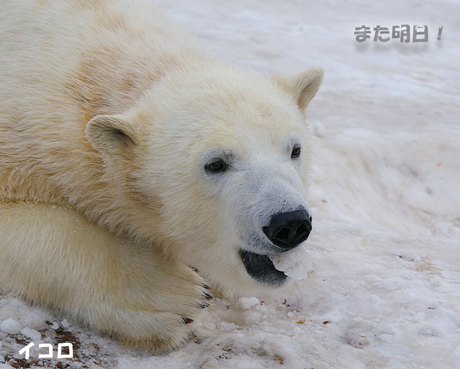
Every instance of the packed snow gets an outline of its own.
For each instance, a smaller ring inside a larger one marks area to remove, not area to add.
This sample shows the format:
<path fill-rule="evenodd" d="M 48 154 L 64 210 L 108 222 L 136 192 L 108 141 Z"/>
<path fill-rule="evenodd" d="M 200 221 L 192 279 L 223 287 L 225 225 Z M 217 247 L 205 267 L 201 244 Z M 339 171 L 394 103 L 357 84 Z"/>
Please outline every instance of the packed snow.
<path fill-rule="evenodd" d="M 26 303 L 12 295 L 0 296 L 0 369 L 39 367 L 131 369 L 135 368 L 194 369 L 236 368 L 241 369 L 288 368 L 292 369 L 361 368 L 460 368 L 460 46 L 460 2 L 454 0 L 400 1 L 329 0 L 321 1 L 291 0 L 177 1 L 157 0 L 158 4 L 193 33 L 211 51 L 225 60 L 256 72 L 293 71 L 319 65 L 326 71 L 323 85 L 307 111 L 312 134 L 312 169 L 310 179 L 309 200 L 313 213 L 313 230 L 305 245 L 313 262 L 307 279 L 298 281 L 272 295 L 246 297 L 234 300 L 215 299 L 203 319 L 192 324 L 193 333 L 183 347 L 171 353 L 157 356 L 128 350 L 109 338 L 101 337 L 72 322 Z M 373 28 L 379 26 L 390 28 L 406 24 L 411 26 L 411 40 L 407 43 L 393 37 L 387 42 L 375 41 Z M 74 359 L 56 359 L 59 342 L 73 342 Z M 427 25 L 428 42 L 413 42 L 412 33 L 414 25 Z M 371 37 L 362 43 L 355 41 L 354 30 L 363 25 L 370 27 Z M 50 343 L 54 349 L 53 359 L 40 359 L 39 343 Z M 34 343 L 28 361 L 18 352 L 30 342 Z M 442 25 L 441 40 L 436 39 Z"/>

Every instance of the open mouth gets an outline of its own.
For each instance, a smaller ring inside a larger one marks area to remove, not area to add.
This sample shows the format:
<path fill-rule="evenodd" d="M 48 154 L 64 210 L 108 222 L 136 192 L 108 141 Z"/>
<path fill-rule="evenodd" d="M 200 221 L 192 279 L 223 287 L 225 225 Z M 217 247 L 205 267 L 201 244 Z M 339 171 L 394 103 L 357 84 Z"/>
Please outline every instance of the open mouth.
<path fill-rule="evenodd" d="M 254 253 L 244 250 L 240 250 L 239 253 L 245 267 L 248 273 L 251 277 L 257 281 L 262 283 L 267 284 L 274 286 L 281 286 L 285 282 L 288 277 L 282 272 L 277 270 L 274 266 L 268 255 L 262 255 Z"/>

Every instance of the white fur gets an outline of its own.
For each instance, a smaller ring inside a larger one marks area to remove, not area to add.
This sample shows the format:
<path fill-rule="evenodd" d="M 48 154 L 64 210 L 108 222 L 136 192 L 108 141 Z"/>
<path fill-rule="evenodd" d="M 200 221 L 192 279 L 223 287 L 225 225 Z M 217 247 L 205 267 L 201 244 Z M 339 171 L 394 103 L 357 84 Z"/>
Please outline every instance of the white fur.
<path fill-rule="evenodd" d="M 205 54 L 190 37 L 154 8 L 136 1 L 92 0 L 5 0 L 0 13 L 0 260 L 0 288 L 18 293 L 29 300 L 68 314 L 98 330 L 116 336 L 126 343 L 159 352 L 176 347 L 188 333 L 183 318 L 196 319 L 206 298 L 203 279 L 188 266 L 194 266 L 213 283 L 225 291 L 247 293 L 270 288 L 252 279 L 247 273 L 237 252 L 241 248 L 264 254 L 272 252 L 248 241 L 263 237 L 261 228 L 275 212 L 307 206 L 305 190 L 308 174 L 308 138 L 303 111 L 321 84 L 322 72 L 317 69 L 290 75 L 257 76 L 227 65 Z M 211 176 L 203 169 L 210 156 L 232 153 L 232 168 L 222 176 Z M 295 161 L 289 159 L 293 143 L 302 145 L 302 157 Z"/>

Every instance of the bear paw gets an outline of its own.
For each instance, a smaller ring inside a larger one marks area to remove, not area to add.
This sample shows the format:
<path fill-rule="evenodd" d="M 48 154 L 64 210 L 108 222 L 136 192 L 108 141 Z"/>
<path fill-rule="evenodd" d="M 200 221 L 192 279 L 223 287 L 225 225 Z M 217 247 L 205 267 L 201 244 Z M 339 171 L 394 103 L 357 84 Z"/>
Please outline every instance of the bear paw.
<path fill-rule="evenodd" d="M 185 341 L 190 331 L 190 325 L 199 317 L 203 310 L 209 306 L 209 301 L 214 298 L 210 291 L 210 287 L 203 278 L 190 268 L 180 265 L 175 265 L 173 273 L 156 274 L 155 279 L 145 280 L 145 277 L 131 282 L 124 293 L 118 293 L 116 300 L 97 308 L 95 312 L 89 318 L 90 324 L 99 330 L 119 339 L 123 344 L 138 349 L 159 353 L 175 349 Z"/>

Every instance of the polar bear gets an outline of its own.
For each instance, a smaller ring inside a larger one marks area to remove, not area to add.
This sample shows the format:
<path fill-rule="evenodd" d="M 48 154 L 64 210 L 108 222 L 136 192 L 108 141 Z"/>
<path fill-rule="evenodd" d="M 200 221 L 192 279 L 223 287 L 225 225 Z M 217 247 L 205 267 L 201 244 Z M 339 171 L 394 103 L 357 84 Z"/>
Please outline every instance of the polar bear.
<path fill-rule="evenodd" d="M 211 297 L 209 285 L 230 293 L 251 294 L 284 286 L 290 278 L 274 268 L 269 256 L 294 249 L 307 238 L 311 228 L 311 216 L 306 197 L 309 143 L 304 111 L 321 84 L 323 70 L 314 68 L 298 73 L 258 75 L 228 65 L 203 51 L 194 40 L 156 9 L 141 1 L 105 0 L 3 0 L 0 16 L 0 251 L 0 288 L 70 317 L 129 345 L 158 353 L 178 347 L 187 335 L 191 324 L 200 314 Z"/>

